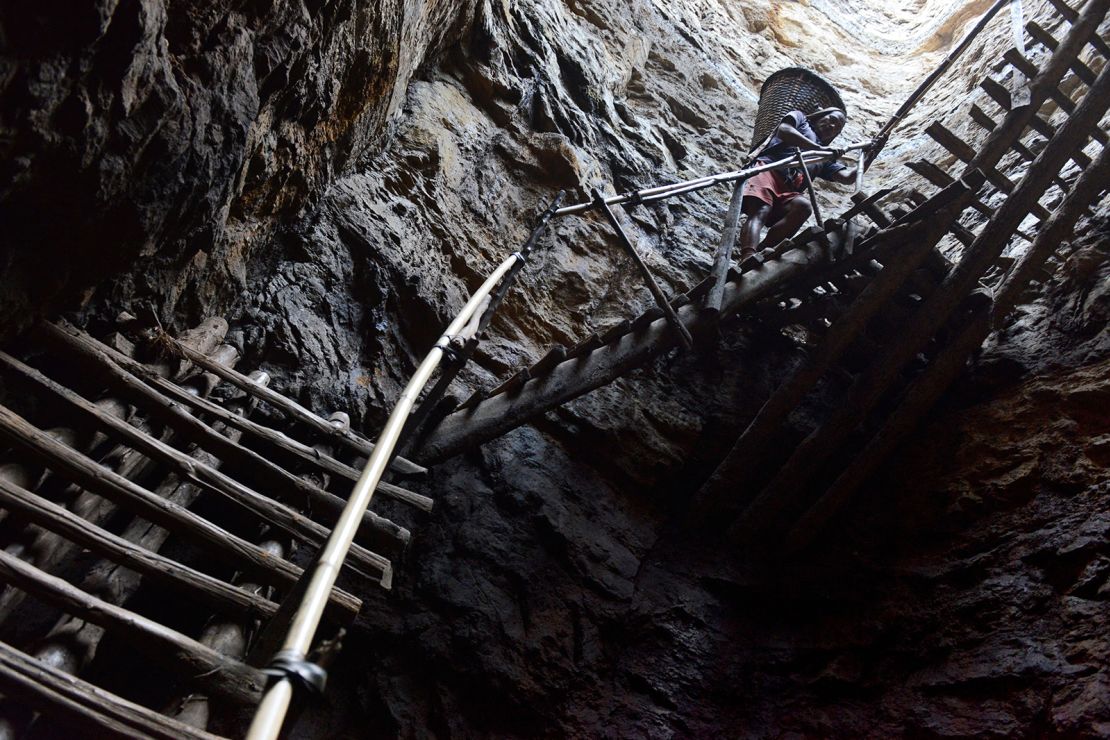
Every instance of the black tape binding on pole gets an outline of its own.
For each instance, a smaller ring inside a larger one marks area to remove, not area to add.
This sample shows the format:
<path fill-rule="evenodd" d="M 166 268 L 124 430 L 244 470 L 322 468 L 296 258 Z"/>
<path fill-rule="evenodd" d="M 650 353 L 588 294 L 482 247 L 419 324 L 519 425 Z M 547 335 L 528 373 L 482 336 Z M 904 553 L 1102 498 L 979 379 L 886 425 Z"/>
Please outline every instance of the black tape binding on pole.
<path fill-rule="evenodd" d="M 281 679 L 289 679 L 294 686 L 316 696 L 322 695 L 326 686 L 327 676 L 327 671 L 318 665 L 309 661 L 296 651 L 288 650 L 282 650 L 275 654 L 266 667 L 262 669 L 262 673 L 270 677 L 270 685 Z"/>

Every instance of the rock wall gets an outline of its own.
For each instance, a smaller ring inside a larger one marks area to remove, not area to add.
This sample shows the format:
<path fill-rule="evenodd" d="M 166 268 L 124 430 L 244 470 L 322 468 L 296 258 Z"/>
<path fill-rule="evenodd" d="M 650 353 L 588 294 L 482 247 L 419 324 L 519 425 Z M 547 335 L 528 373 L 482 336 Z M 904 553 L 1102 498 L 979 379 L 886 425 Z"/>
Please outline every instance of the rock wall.
<path fill-rule="evenodd" d="M 418 534 L 390 596 L 375 592 L 331 680 L 329 704 L 311 710 L 298 735 L 696 736 L 1095 735 L 1106 732 L 1106 560 L 1105 413 L 1108 303 L 1105 220 L 1091 219 L 1068 262 L 989 346 L 944 410 L 875 481 L 869 496 L 814 549 L 789 563 L 751 564 L 680 524 L 686 501 L 760 403 L 799 358 L 789 340 L 754 332 L 731 333 L 712 357 L 669 357 L 433 471 L 425 490 L 438 499 L 434 515 L 411 522 Z M 486 272 L 525 238 L 531 217 L 559 190 L 620 189 L 729 169 L 747 149 L 759 85 L 772 71 L 794 63 L 814 68 L 842 88 L 852 116 L 846 140 L 874 131 L 987 2 L 948 15 L 940 1 L 922 0 L 897 10 L 826 0 L 802 3 L 497 0 L 361 4 L 338 0 L 315 3 L 106 3 L 64 25 L 52 3 L 0 10 L 9 47 L 3 76 L 7 184 L 0 214 L 15 247 L 5 253 L 5 316 L 79 305 L 91 322 L 150 300 L 167 323 L 182 326 L 214 311 L 229 316 L 246 365 L 270 370 L 277 388 L 322 411 L 343 407 L 372 435 L 417 361 Z M 554 341 L 566 344 L 642 309 L 650 299 L 606 228 L 590 217 L 557 221 L 455 392 L 489 385 Z M 632 211 L 628 218 L 644 258 L 669 292 L 682 291 L 706 274 L 727 201 L 724 189 Z M 953 110 L 1007 39 L 1004 21 L 956 69 L 943 91 L 915 112 L 872 176 L 900 182 L 900 161 L 932 151 L 914 131 Z M 832 213 L 845 202 L 846 191 L 830 186 L 822 195 Z"/>
<path fill-rule="evenodd" d="M 36 316 L 93 302 L 92 290 L 107 279 L 118 278 L 98 290 L 100 305 L 148 301 L 169 321 L 220 309 L 245 290 L 246 268 L 273 228 L 315 202 L 333 179 L 379 148 L 403 104 L 407 83 L 422 61 L 465 34 L 473 10 L 467 3 L 393 0 L 368 5 L 347 0 L 265 3 L 218 0 L 203 2 L 99 0 L 75 10 L 70 3 L 50 0 L 40 3 L 9 3 L 0 10 L 0 31 L 4 41 L 0 67 L 2 151 L 0 230 L 5 234 L 0 305 L 5 333 L 19 330 Z"/>

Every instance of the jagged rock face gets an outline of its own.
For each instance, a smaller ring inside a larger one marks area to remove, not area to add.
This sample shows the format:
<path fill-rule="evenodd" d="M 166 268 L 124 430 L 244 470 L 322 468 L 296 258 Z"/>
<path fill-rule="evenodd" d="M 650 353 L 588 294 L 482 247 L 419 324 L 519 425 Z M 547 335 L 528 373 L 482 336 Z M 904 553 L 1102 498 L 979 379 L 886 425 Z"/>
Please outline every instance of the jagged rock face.
<path fill-rule="evenodd" d="M 472 10 L 466 2 L 396 1 L 367 4 L 345 0 L 273 3 L 100 0 L 79 9 L 54 0 L 41 3 L 11 3 L 0 10 L 0 27 L 5 43 L 0 84 L 4 137 L 0 227 L 4 234 L 2 313 L 8 334 L 42 312 L 73 308 L 80 294 L 112 275 L 125 275 L 116 285 L 101 288 L 101 302 L 150 301 L 166 319 L 218 310 L 244 289 L 247 265 L 272 226 L 313 202 L 336 175 L 381 146 L 387 125 L 401 108 L 408 80 L 427 54 L 433 54 L 465 32 Z"/>
<path fill-rule="evenodd" d="M 867 500 L 806 556 L 772 566 L 750 563 L 681 526 L 687 499 L 798 356 L 788 341 L 751 333 L 727 334 L 719 354 L 664 359 L 433 472 L 425 490 L 439 501 L 434 515 L 411 521 L 418 535 L 390 597 L 374 592 L 331 681 L 332 703 L 307 717 L 298 734 L 668 736 L 1097 734 L 1105 731 L 1105 625 L 1106 489 L 1092 484 L 1105 466 L 1105 420 L 1081 409 L 1105 402 L 1107 284 L 1105 224 L 1091 220 L 1067 270 L 993 340 L 950 409 L 880 476 Z M 19 122 L 6 200 L 50 228 L 24 226 L 6 274 L 47 280 L 46 306 L 115 267 L 102 261 L 108 242 L 136 265 L 96 289 L 85 312 L 95 318 L 150 297 L 168 323 L 184 324 L 210 312 L 227 312 L 248 366 L 271 370 L 275 386 L 321 411 L 344 408 L 372 435 L 418 359 L 487 271 L 525 239 L 532 215 L 562 187 L 575 197 L 731 169 L 747 150 L 760 82 L 783 65 L 809 65 L 841 87 L 852 115 L 846 141 L 875 130 L 965 26 L 971 10 L 944 17 L 932 1 L 893 11 L 840 2 L 760 3 L 551 0 L 361 4 L 337 2 L 273 7 L 120 3 L 41 40 L 23 33 L 5 84 Z M 641 310 L 651 299 L 607 228 L 591 216 L 556 221 L 454 392 L 490 385 L 555 341 L 566 344 Z M 645 260 L 670 294 L 687 289 L 707 272 L 729 194 L 722 188 L 628 212 L 627 222 Z M 1004 23 L 957 67 L 947 91 L 917 109 L 873 177 L 903 179 L 898 163 L 921 152 L 920 125 L 951 109 L 1006 40 Z M 50 243 L 91 263 L 42 279 L 26 254 Z M 56 8 L 3 9 L 4 29 L 27 28 Z M 80 204 L 51 200 L 68 166 Z M 830 214 L 846 202 L 846 190 L 826 186 L 823 197 Z M 23 288 L 4 297 L 15 308 L 31 302 Z M 879 49 L 895 33 L 912 43 Z M 86 111 L 67 130 L 66 110 Z"/>

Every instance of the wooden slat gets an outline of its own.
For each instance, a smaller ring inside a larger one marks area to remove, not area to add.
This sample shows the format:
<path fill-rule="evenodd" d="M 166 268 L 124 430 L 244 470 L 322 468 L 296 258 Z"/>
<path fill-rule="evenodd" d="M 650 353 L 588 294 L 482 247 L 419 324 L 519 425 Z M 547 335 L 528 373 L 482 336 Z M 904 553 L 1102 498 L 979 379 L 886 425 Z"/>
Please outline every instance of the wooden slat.
<path fill-rule="evenodd" d="M 1036 241 L 995 292 L 994 314 L 982 309 L 966 321 L 959 331 L 908 389 L 893 412 L 868 444 L 850 463 L 818 501 L 795 525 L 787 539 L 787 549 L 797 549 L 809 543 L 844 506 L 859 487 L 914 428 L 965 367 L 967 356 L 980 346 L 990 333 L 992 317 L 998 323 L 1024 290 L 1035 271 L 1070 233 L 1081 214 L 1104 187 L 1110 174 L 1110 150 L 1104 148 L 1095 163 L 1078 180 L 1072 194 L 1067 197 L 1038 235 Z"/>
<path fill-rule="evenodd" d="M 80 330 L 47 323 L 42 325 L 43 335 L 103 374 L 112 385 L 183 436 L 228 462 L 235 462 L 254 472 L 268 486 L 274 497 L 295 505 L 312 504 L 324 516 L 325 524 L 333 524 L 346 505 L 342 499 L 301 479 L 253 451 L 216 432 L 140 379 L 150 372 L 139 363 L 115 352 Z M 376 547 L 393 548 L 407 543 L 411 534 L 405 529 L 371 512 L 366 512 L 362 518 L 364 539 Z M 367 566 L 376 568 L 373 557 L 364 550 L 356 557 L 365 558 Z"/>
<path fill-rule="evenodd" d="M 1037 73 L 1037 68 L 1027 58 L 1015 49 L 1011 49 L 1006 52 L 1005 57 L 1013 66 L 1026 74 Z M 1051 87 L 1050 96 L 1066 113 L 1071 114 L 1076 110 L 1076 104 L 1071 98 L 1057 87 Z M 1105 145 L 1110 137 L 1107 133 L 1100 128 L 1097 122 L 1084 132 L 1100 143 Z"/>
<path fill-rule="evenodd" d="M 211 552 L 255 574 L 269 584 L 286 586 L 297 581 L 301 574 L 301 569 L 285 561 L 276 560 L 255 546 L 179 506 L 156 496 L 146 489 L 107 469 L 85 456 L 59 443 L 5 407 L 0 406 L 0 433 L 18 447 L 46 460 L 51 468 L 92 492 L 131 510 L 156 524 L 209 547 Z M 361 602 L 336 589 L 331 597 L 335 605 L 352 615 L 357 613 Z"/>
<path fill-rule="evenodd" d="M 185 454 L 132 426 L 100 410 L 80 396 L 4 352 L 0 350 L 0 364 L 22 375 L 64 400 L 107 434 L 138 450 L 150 458 L 166 464 L 183 479 L 191 481 L 203 489 L 224 497 L 258 516 L 264 521 L 301 540 L 320 546 L 327 540 L 329 530 L 283 505 L 272 501 L 196 458 Z M 352 547 L 351 561 L 375 572 L 380 582 L 391 570 L 391 563 L 384 558 L 361 548 Z"/>
<path fill-rule="evenodd" d="M 72 729 L 76 737 L 120 737 L 156 740 L 178 740 L 182 738 L 218 740 L 218 736 L 194 728 L 159 714 L 36 660 L 0 642 L 0 686 L 6 698 L 23 703 L 49 718 L 51 722 Z"/>
<path fill-rule="evenodd" d="M 1072 151 L 1086 141 L 1080 134 L 1104 115 L 1110 103 L 1110 70 L 1108 66 L 1054 139 L 1050 141 L 1015 190 L 999 208 L 949 276 L 886 349 L 882 358 L 862 373 L 843 400 L 822 425 L 804 439 L 777 474 L 735 524 L 731 534 L 742 541 L 756 538 L 784 513 L 798 506 L 810 479 L 866 417 L 899 376 L 908 362 L 930 341 L 977 286 L 980 279 L 1001 254 L 1014 230 L 1027 214 L 1029 204 L 1040 198 Z M 1046 87 L 1056 85 L 1066 70 L 1068 55 L 1058 52 L 1031 86 L 1034 102 L 1013 119 L 1015 137 L 1024 127 L 1022 120 L 1043 102 Z M 1089 0 L 1080 21 L 1068 36 L 1067 48 L 1074 50 L 1077 43 L 1095 30 L 1110 6 L 1110 0 Z M 990 150 L 998 158 L 1009 146 L 1001 137 Z"/>
<path fill-rule="evenodd" d="M 972 104 L 970 108 L 971 118 L 975 123 L 988 132 L 992 131 L 997 127 L 997 123 L 980 107 L 976 104 Z M 1033 162 L 1035 159 L 1035 154 L 1019 140 L 1015 141 L 1011 148 L 1023 159 L 1028 162 Z M 1066 192 L 1070 189 L 1068 183 L 1059 177 L 1055 177 L 1054 182 L 1062 191 Z"/>
<path fill-rule="evenodd" d="M 262 400 L 328 437 L 334 438 L 342 444 L 364 455 L 368 455 L 373 451 L 374 445 L 349 429 L 340 430 L 326 420 L 292 400 L 270 389 L 252 382 L 249 378 L 234 370 L 213 363 L 205 357 L 187 347 L 168 335 L 162 335 L 174 348 L 191 361 L 247 393 Z M 409 474 L 419 474 L 426 473 L 427 469 L 403 458 L 397 457 L 392 462 L 392 468 L 398 472 Z"/>
<path fill-rule="evenodd" d="M 906 162 L 906 166 L 936 186 L 942 188 L 947 187 L 955 181 L 953 177 L 936 165 L 926 160 Z M 994 210 L 980 199 L 976 197 L 971 200 L 971 207 L 988 218 L 993 214 Z M 1026 232 L 1018 230 L 1017 235 L 1029 242 L 1033 242 L 1033 237 Z"/>
<path fill-rule="evenodd" d="M 998 82 L 988 77 L 979 82 L 981 87 L 1001 109 L 1008 112 L 1012 110 L 1009 91 Z M 1046 139 L 1052 139 L 1056 134 L 1056 128 L 1051 124 L 1038 115 L 1032 115 L 1029 121 L 1029 126 Z M 1091 162 L 1090 157 L 1078 150 L 1072 153 L 1071 158 L 1080 168 L 1086 168 Z"/>
<path fill-rule="evenodd" d="M 564 360 L 567 355 L 567 351 L 564 345 L 555 345 L 549 349 L 545 355 L 528 369 L 530 377 L 535 378 L 541 377 L 545 375 L 554 367 Z"/>
<path fill-rule="evenodd" d="M 975 151 L 952 132 L 939 122 L 935 122 L 926 129 L 926 134 L 951 153 L 966 164 L 974 160 Z M 1016 186 L 1011 179 L 993 167 L 985 169 L 988 180 L 1003 193 L 1010 194 Z M 1048 217 L 1048 212 L 1038 202 L 1031 205 L 1031 213 L 1042 221 Z"/>
<path fill-rule="evenodd" d="M 1057 11 L 1062 16 L 1070 23 L 1074 24 L 1079 18 L 1079 13 L 1073 9 L 1063 0 L 1047 0 Z M 1105 57 L 1110 59 L 1110 46 L 1096 33 L 1090 38 L 1089 43 Z"/>
<path fill-rule="evenodd" d="M 254 593 L 244 591 L 168 558 L 140 547 L 73 514 L 64 508 L 12 483 L 0 479 L 0 503 L 43 528 L 56 533 L 112 561 L 208 603 L 217 609 L 264 617 L 270 617 L 277 609 L 276 604 Z"/>
<path fill-rule="evenodd" d="M 642 333 L 624 333 L 604 350 L 569 359 L 554 368 L 544 383 L 528 384 L 515 398 L 504 395 L 494 396 L 479 403 L 468 412 L 450 414 L 431 434 L 422 451 L 422 460 L 435 461 L 454 455 L 466 448 L 499 436 L 535 416 L 603 385 L 675 347 L 676 343 L 665 321 L 659 318 Z M 732 274 L 725 290 L 720 317 L 724 319 L 801 279 L 808 273 L 827 268 L 824 246 L 816 240 L 785 253 L 781 259 L 771 259 L 759 269 L 740 275 Z M 693 303 L 679 309 L 679 316 L 693 333 L 715 330 L 716 324 Z M 857 252 L 864 254 L 867 250 L 862 244 Z"/>
<path fill-rule="evenodd" d="M 1026 28 L 1035 41 L 1050 51 L 1054 51 L 1059 47 L 1059 42 L 1046 30 L 1033 20 L 1026 24 Z M 1095 72 L 1078 58 L 1072 62 L 1071 69 L 1088 86 L 1093 84 L 1096 78 Z"/>
<path fill-rule="evenodd" d="M 124 637 L 138 648 L 149 652 L 152 657 L 172 663 L 181 669 L 188 680 L 230 701 L 240 704 L 256 704 L 267 681 L 261 671 L 234 660 L 230 660 L 193 639 L 138 614 L 96 598 L 83 592 L 61 579 L 39 570 L 0 550 L 0 573 L 7 582 L 66 612 L 86 619 Z"/>
<path fill-rule="evenodd" d="M 140 377 L 168 398 L 196 411 L 207 414 L 230 427 L 251 435 L 254 439 L 264 442 L 272 448 L 289 454 L 324 471 L 341 476 L 352 481 L 357 481 L 362 472 L 337 460 L 333 457 L 286 435 L 278 430 L 272 429 L 231 411 L 205 398 L 193 394 L 171 382 L 154 374 L 145 374 Z M 378 490 L 391 497 L 418 507 L 425 511 L 431 511 L 434 503 L 427 497 L 383 481 L 379 485 Z M 133 365 L 127 369 L 138 370 Z"/>

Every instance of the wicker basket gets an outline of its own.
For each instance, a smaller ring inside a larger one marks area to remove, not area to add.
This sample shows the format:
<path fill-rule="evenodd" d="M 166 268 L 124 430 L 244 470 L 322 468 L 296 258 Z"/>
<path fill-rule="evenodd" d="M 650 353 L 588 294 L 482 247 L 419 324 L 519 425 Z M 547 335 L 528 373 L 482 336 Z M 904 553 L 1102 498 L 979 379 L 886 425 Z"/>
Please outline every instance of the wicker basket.
<path fill-rule="evenodd" d="M 808 114 L 827 107 L 837 107 L 847 111 L 844 103 L 834 87 L 815 73 L 801 67 L 789 67 L 774 73 L 762 84 L 751 146 L 753 150 L 774 132 L 784 117 L 793 110 L 800 110 Z"/>

